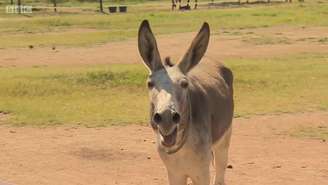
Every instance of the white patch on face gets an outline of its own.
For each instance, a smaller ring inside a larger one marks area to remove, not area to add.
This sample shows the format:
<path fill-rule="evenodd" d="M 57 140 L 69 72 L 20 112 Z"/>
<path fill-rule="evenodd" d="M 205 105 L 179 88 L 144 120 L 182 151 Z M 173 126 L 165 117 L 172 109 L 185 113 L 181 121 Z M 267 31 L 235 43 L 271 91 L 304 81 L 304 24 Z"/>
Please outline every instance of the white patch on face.
<path fill-rule="evenodd" d="M 180 94 L 180 100 L 182 92 L 176 92 L 183 89 L 178 86 L 179 79 L 186 77 L 183 74 L 172 67 L 167 69 L 158 71 L 152 74 L 149 81 L 153 82 L 154 86 L 150 91 L 150 97 L 152 102 L 154 106 L 154 113 L 162 113 L 169 110 L 173 112 L 178 112 L 180 115 L 180 107 L 182 102 L 177 102 L 177 95 Z M 171 148 L 175 146 L 175 144 L 179 142 L 182 138 L 183 129 L 179 128 L 179 124 L 172 122 L 165 122 L 171 126 L 167 126 L 163 127 L 158 124 L 157 135 L 157 140 L 159 145 L 165 148 Z M 173 143 L 174 139 L 174 143 L 172 146 L 168 145 L 165 146 L 165 144 Z M 164 117 L 163 120 L 170 120 L 166 118 L 168 117 Z"/>
<path fill-rule="evenodd" d="M 161 89 L 157 95 L 156 99 L 157 99 L 156 109 L 155 112 L 162 112 L 168 109 L 170 109 L 174 108 L 174 101 L 172 97 L 173 97 L 171 93 L 167 92 L 165 89 Z"/>
<path fill-rule="evenodd" d="M 157 73 L 153 75 L 152 80 L 154 83 L 155 87 L 151 90 L 150 95 L 151 93 L 151 101 L 154 103 L 155 107 L 155 112 L 162 112 L 168 109 L 176 109 L 175 105 L 177 105 L 174 94 L 174 83 L 165 70 L 164 70 L 156 72 Z"/>
<path fill-rule="evenodd" d="M 177 101 L 175 92 L 177 91 L 176 86 L 179 80 L 179 79 L 184 78 L 184 75 L 178 70 L 174 67 L 169 67 L 159 71 L 153 74 L 151 78 L 155 85 L 155 87 L 151 92 L 151 100 L 155 105 L 155 107 L 157 111 L 161 111 L 168 108 L 175 109 L 175 111 L 179 111 L 179 104 Z"/>

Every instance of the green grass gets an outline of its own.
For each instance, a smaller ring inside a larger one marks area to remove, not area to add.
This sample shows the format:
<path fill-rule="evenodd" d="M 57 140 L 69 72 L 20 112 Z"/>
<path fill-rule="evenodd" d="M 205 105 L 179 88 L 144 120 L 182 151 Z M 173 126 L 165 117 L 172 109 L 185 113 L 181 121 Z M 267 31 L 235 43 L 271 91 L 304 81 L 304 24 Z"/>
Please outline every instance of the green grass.
<path fill-rule="evenodd" d="M 327 110 L 328 106 L 328 59 L 327 55 L 315 55 L 305 54 L 307 55 L 292 56 L 280 58 L 262 59 L 234 59 L 226 61 L 227 65 L 231 67 L 234 72 L 235 78 L 235 85 L 236 115 L 244 116 L 256 114 L 295 112 L 301 112 L 321 110 Z"/>
<path fill-rule="evenodd" d="M 144 124 L 148 122 L 148 93 L 144 84 L 147 74 L 142 64 L 116 65 L 84 67 L 74 67 L 70 69 L 62 67 L 6 68 L 0 68 L 0 112 L 8 112 L 10 116 L 6 122 L 17 125 L 43 125 L 66 124 L 79 124 L 91 126 L 100 126 L 117 124 L 136 123 Z M 225 63 L 232 68 L 235 76 L 235 93 L 236 111 L 235 116 L 249 116 L 257 114 L 273 114 L 285 112 L 294 112 L 324 110 L 328 110 L 328 57 L 321 55 L 300 55 L 281 58 L 246 60 L 248 59 L 231 59 Z"/>
<path fill-rule="evenodd" d="M 83 7 L 96 7 L 99 5 L 99 1 L 97 0 L 57 0 L 57 6 L 70 7 L 74 6 Z M 103 4 L 105 5 L 112 4 L 133 4 L 151 2 L 159 2 L 164 0 L 103 0 Z M 37 6 L 53 6 L 51 0 L 26 0 L 22 1 L 23 4 Z M 4 1 L 0 2 L 0 6 L 3 5 L 8 5 L 10 4 L 10 0 L 2 0 Z"/>
<path fill-rule="evenodd" d="M 254 45 L 267 45 L 284 44 L 290 44 L 292 43 L 291 39 L 290 39 L 286 37 L 282 37 L 264 36 L 260 36 L 254 37 L 246 36 L 242 41 L 246 43 L 248 43 Z"/>
<path fill-rule="evenodd" d="M 114 65 L 112 66 L 86 67 L 84 68 L 76 67 L 72 69 L 58 68 L 4 68 L 0 69 L 1 83 L 0 94 L 0 110 L 4 112 L 9 112 L 11 116 L 10 122 L 17 124 L 49 125 L 66 123 L 71 124 L 96 125 L 132 123 L 136 123 L 145 122 L 147 113 L 146 98 L 146 93 L 144 89 L 145 74 L 145 70 L 139 66 L 133 65 Z"/>
<path fill-rule="evenodd" d="M 318 3 L 318 1 L 313 1 L 302 4 L 298 3 L 276 5 L 272 6 L 256 6 L 226 9 L 205 9 L 187 12 L 169 11 L 169 3 L 158 5 L 168 7 L 167 10 L 151 10 L 154 5 L 146 4 L 131 7 L 130 13 L 113 15 L 104 15 L 93 12 L 77 14 L 68 13 L 52 14 L 43 14 L 37 13 L 33 14 L 29 17 L 5 14 L 1 14 L 0 23 L 0 48 L 26 47 L 29 45 L 42 46 L 57 45 L 80 46 L 90 45 L 112 41 L 128 39 L 136 37 L 138 26 L 143 19 L 149 19 L 156 34 L 165 34 L 196 31 L 204 21 L 210 22 L 212 33 L 217 33 L 220 29 L 240 29 L 262 27 L 268 27 L 281 25 L 298 26 L 328 26 L 328 19 L 324 19 L 328 14 L 328 3 Z M 326 43 L 326 40 L 321 41 Z"/>
<path fill-rule="evenodd" d="M 301 127 L 296 129 L 292 131 L 290 135 L 294 137 L 300 138 L 313 139 L 317 139 L 328 140 L 328 127 L 322 126 L 318 126 L 320 127 Z"/>

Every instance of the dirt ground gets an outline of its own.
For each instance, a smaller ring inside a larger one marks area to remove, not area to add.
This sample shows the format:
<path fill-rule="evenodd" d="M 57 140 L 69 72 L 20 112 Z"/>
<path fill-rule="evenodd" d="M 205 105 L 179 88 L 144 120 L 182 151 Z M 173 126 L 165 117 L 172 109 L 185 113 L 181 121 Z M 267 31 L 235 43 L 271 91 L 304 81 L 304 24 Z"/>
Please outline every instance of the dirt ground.
<path fill-rule="evenodd" d="M 153 134 L 150 127 L 133 125 L 102 128 L 90 128 L 67 126 L 51 127 L 47 128 L 17 127 L 2 125 L 0 129 L 0 185 L 129 185 L 168 184 L 165 169 L 156 152 Z M 290 135 L 299 127 L 328 127 L 328 112 L 258 116 L 247 118 L 236 118 L 234 122 L 229 164 L 234 168 L 227 170 L 226 178 L 227 184 L 258 185 L 271 185 L 275 184 L 294 185 L 325 185 L 328 181 L 328 141 L 316 139 L 294 137 Z M 266 57 L 276 57 L 304 53 L 328 53 L 328 42 L 318 42 L 328 37 L 328 28 L 301 28 L 277 27 L 270 28 L 224 31 L 220 31 L 212 36 L 207 56 L 212 58 L 223 59 L 233 57 L 249 58 Z M 97 46 L 70 48 L 65 47 L 43 48 L 0 49 L 0 66 L 20 66 L 81 65 L 120 63 L 136 63 L 141 60 L 138 54 L 136 40 L 129 40 Z M 157 37 L 162 56 L 171 55 L 173 59 L 178 59 L 184 53 L 195 33 L 186 33 Z M 5 120 L 6 114 L 0 113 L 0 121 Z"/>
<path fill-rule="evenodd" d="M 103 128 L 88 128 L 63 126 L 59 127 L 41 128 L 0 126 L 0 184 L 17 185 L 135 185 L 155 184 L 163 185 L 168 183 L 165 169 L 156 152 L 153 134 L 150 127 L 133 125 L 134 126 L 122 126 Z M 276 116 L 258 116 L 250 118 L 240 118 L 234 119 L 229 163 L 233 168 L 227 170 L 227 184 L 260 185 L 282 184 L 287 185 L 325 185 L 328 181 L 328 141 L 317 139 L 298 138 L 290 136 L 293 130 L 301 126 L 322 127 L 328 127 L 328 112 L 323 112 L 310 113 L 288 114 Z"/>
<path fill-rule="evenodd" d="M 244 58 L 273 57 L 305 53 L 328 53 L 328 27 L 310 27 L 306 28 L 298 27 L 299 28 L 279 26 L 280 27 L 253 29 L 229 30 L 212 30 L 213 34 L 211 40 L 206 56 L 216 59 L 222 60 L 233 57 Z M 120 63 L 139 63 L 141 59 L 138 53 L 136 38 L 121 42 L 114 42 L 102 45 L 90 47 L 65 47 L 57 46 L 55 50 L 50 47 L 41 48 L 35 47 L 32 49 L 27 48 L 13 49 L 0 49 L 0 66 L 38 66 L 61 65 L 101 64 Z M 184 33 L 182 34 L 175 34 L 163 36 L 157 36 L 160 50 L 162 57 L 170 55 L 175 60 L 180 58 L 186 51 L 196 33 Z"/>

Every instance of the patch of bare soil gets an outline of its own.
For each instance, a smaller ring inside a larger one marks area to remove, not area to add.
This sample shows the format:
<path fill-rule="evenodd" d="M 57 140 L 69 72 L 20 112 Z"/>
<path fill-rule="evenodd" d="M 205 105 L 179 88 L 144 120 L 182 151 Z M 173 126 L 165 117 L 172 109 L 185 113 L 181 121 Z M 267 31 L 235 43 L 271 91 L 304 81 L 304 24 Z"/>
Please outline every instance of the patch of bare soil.
<path fill-rule="evenodd" d="M 324 27 L 307 28 L 297 27 L 299 28 L 279 26 L 280 27 L 253 29 L 229 30 L 212 30 L 213 33 L 219 33 L 211 36 L 211 41 L 207 55 L 211 58 L 222 60 L 222 59 L 234 57 L 251 58 L 280 56 L 304 53 L 328 53 L 328 28 Z M 124 63 L 138 63 L 141 59 L 138 53 L 136 39 L 126 41 L 109 43 L 100 46 L 72 48 L 58 46 L 54 48 L 50 47 L 44 48 L 33 47 L 33 49 L 26 48 L 16 49 L 0 49 L 0 66 L 31 66 L 68 65 Z M 182 34 L 175 34 L 158 37 L 158 43 L 163 57 L 168 55 L 177 60 L 184 54 L 196 33 L 184 33 Z M 255 44 L 251 42 L 244 42 L 255 37 L 263 44 Z"/>
<path fill-rule="evenodd" d="M 0 183 L 11 185 L 115 185 L 134 185 L 157 184 L 161 185 L 168 184 L 165 169 L 156 152 L 153 134 L 150 127 L 132 125 L 128 126 L 101 128 L 86 128 L 65 126 L 53 128 L 42 128 L 22 127 L 0 126 Z M 227 184 L 260 185 L 282 184 L 287 185 L 322 185 L 328 182 L 328 143 L 321 140 L 291 137 L 288 133 L 296 127 L 303 126 L 328 126 L 328 112 L 322 112 L 312 113 L 289 114 L 272 116 L 258 116 L 250 118 L 239 118 L 234 120 L 233 132 L 229 163 L 231 168 L 227 169 Z"/>
<path fill-rule="evenodd" d="M 8 117 L 8 113 L 6 112 L 1 112 L 0 110 L 0 124 L 6 121 Z"/>

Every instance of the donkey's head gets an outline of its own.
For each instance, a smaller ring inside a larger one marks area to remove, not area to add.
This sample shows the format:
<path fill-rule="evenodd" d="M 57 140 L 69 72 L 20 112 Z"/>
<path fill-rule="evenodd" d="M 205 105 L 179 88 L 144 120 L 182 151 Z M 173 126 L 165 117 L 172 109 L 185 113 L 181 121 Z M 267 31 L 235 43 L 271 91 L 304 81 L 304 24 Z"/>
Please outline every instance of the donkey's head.
<path fill-rule="evenodd" d="M 185 141 L 187 132 L 186 133 L 190 119 L 190 100 L 188 94 L 188 90 L 192 85 L 187 75 L 190 70 L 199 63 L 207 48 L 209 40 L 209 25 L 205 22 L 201 29 L 192 43 L 189 49 L 180 62 L 175 67 L 167 56 L 163 64 L 159 53 L 155 38 L 147 20 L 144 20 L 140 26 L 138 38 L 138 46 L 140 54 L 143 59 L 144 63 L 149 70 L 150 74 L 147 83 L 149 90 L 150 101 L 151 103 L 150 107 L 151 125 L 157 134 L 159 143 L 168 153 L 173 153 L 177 151 L 181 148 Z"/>

